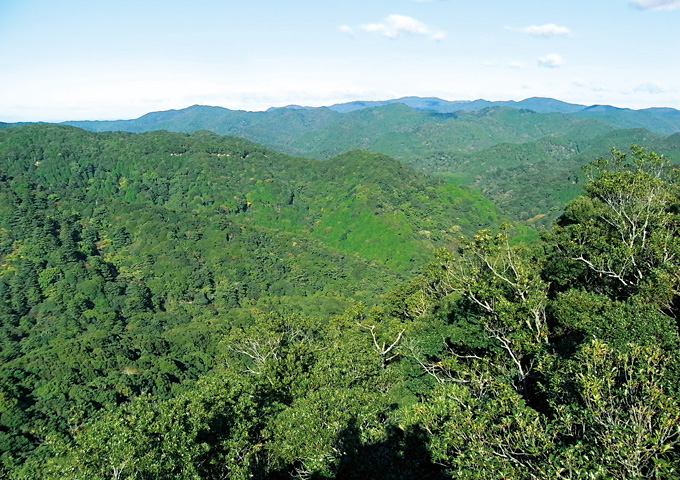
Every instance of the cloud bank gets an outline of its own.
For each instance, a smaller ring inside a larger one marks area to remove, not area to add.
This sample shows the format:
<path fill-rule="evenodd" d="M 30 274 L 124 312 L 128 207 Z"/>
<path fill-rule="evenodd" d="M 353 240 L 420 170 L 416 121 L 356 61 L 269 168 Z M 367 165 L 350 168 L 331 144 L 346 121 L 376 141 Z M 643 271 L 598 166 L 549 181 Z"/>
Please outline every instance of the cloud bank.
<path fill-rule="evenodd" d="M 567 35 L 571 33 L 569 28 L 563 26 L 559 26 L 555 24 L 546 24 L 544 25 L 533 25 L 519 29 L 521 32 L 536 36 L 552 37 L 554 36 Z"/>
<path fill-rule="evenodd" d="M 340 25 L 338 28 L 338 30 L 350 36 L 354 34 L 354 32 L 353 28 L 347 25 Z"/>
<path fill-rule="evenodd" d="M 434 40 L 442 40 L 446 34 L 442 31 L 427 25 L 414 18 L 397 14 L 392 14 L 379 23 L 372 23 L 361 25 L 359 28 L 365 31 L 382 35 L 388 38 L 395 39 L 407 34 L 426 36 Z"/>
<path fill-rule="evenodd" d="M 651 94 L 653 95 L 666 93 L 664 89 L 658 85 L 650 82 L 651 83 L 645 83 L 638 86 L 634 88 L 634 92 L 638 92 Z"/>
<path fill-rule="evenodd" d="M 563 65 L 564 61 L 562 57 L 558 54 L 549 54 L 538 59 L 538 66 L 545 68 L 557 68 Z"/>
<path fill-rule="evenodd" d="M 631 0 L 630 4 L 641 10 L 671 10 L 680 8 L 680 0 Z"/>

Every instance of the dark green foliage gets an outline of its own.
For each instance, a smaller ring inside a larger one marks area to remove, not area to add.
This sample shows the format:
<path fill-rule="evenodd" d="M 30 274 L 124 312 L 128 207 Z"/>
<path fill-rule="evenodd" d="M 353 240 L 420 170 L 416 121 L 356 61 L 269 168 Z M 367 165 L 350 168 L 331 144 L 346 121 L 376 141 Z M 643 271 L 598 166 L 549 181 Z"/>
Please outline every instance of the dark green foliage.
<path fill-rule="evenodd" d="M 215 367 L 221 338 L 233 328 L 249 325 L 260 312 L 274 310 L 323 318 L 339 314 L 355 301 L 377 302 L 380 294 L 410 270 L 421 268 L 433 247 L 453 241 L 452 218 L 469 230 L 496 220 L 492 206 L 472 212 L 465 201 L 475 195 L 446 183 L 431 180 L 386 157 L 356 152 L 324 163 L 288 157 L 241 139 L 221 137 L 204 130 L 191 136 L 164 132 L 136 135 L 113 133 L 97 135 L 71 128 L 43 125 L 4 130 L 0 139 L 1 158 L 0 261 L 2 380 L 7 387 L 1 416 L 5 467 L 11 471 L 28 459 L 27 468 L 43 456 L 45 435 L 66 435 L 101 409 L 111 409 L 145 393 L 161 399 L 173 398 Z"/>
<path fill-rule="evenodd" d="M 674 252 L 659 262 L 655 254 L 676 251 L 677 178 L 666 171 L 662 158 L 633 146 L 631 163 L 623 153 L 614 151 L 614 166 L 599 162 L 585 195 L 575 200 L 546 240 L 558 247 L 546 259 L 534 249 L 523 253 L 502 242 L 504 235 L 481 232 L 463 248 L 459 257 L 445 255 L 419 283 L 434 315 L 452 299 L 457 306 L 448 321 L 461 325 L 478 323 L 484 328 L 475 332 L 467 326 L 465 338 L 449 337 L 449 349 L 430 356 L 411 350 L 423 369 L 439 384 L 423 401 L 400 411 L 402 423 L 422 425 L 431 434 L 428 444 L 434 460 L 447 466 L 449 475 L 456 478 L 577 478 L 587 475 L 593 478 L 670 478 L 678 474 L 677 446 L 680 441 L 680 405 L 677 400 L 678 373 L 677 256 Z M 619 249 L 627 227 L 637 232 L 623 256 L 610 253 Z M 654 243 L 657 234 L 664 238 L 663 249 Z M 536 336 L 536 318 L 546 319 Z M 551 289 L 535 273 L 551 280 Z M 615 221 L 620 215 L 628 220 L 624 225 Z M 617 271 L 613 284 L 607 272 Z M 485 336 L 492 342 L 485 345 L 480 339 Z M 597 214 L 602 222 L 589 221 Z M 571 253 L 579 245 L 579 256 Z"/>
<path fill-rule="evenodd" d="M 67 127 L 31 126 L 0 130 L 0 476 L 8 478 L 188 478 L 433 478 L 675 478 L 679 471 L 680 384 L 678 178 L 660 156 L 634 146 L 630 156 L 614 150 L 613 161 L 593 163 L 583 194 L 569 204 L 554 228 L 531 244 L 519 241 L 512 226 L 501 224 L 491 205 L 471 190 L 428 178 L 385 156 L 353 151 L 325 161 L 288 157 L 247 141 L 202 131 L 189 135 L 164 132 L 94 134 Z M 489 111 L 476 113 L 482 119 L 496 114 Z"/>
<path fill-rule="evenodd" d="M 578 281 L 598 291 L 620 300 L 639 295 L 652 296 L 649 300 L 668 306 L 679 287 L 680 269 L 677 259 L 680 254 L 680 241 L 678 237 L 678 214 L 680 206 L 677 186 L 669 181 L 669 166 L 664 158 L 634 146 L 631 157 L 614 149 L 611 162 L 602 160 L 591 166 L 597 169 L 596 176 L 586 189 L 586 193 L 567 206 L 554 231 L 546 238 L 554 244 L 559 255 L 585 267 Z"/>

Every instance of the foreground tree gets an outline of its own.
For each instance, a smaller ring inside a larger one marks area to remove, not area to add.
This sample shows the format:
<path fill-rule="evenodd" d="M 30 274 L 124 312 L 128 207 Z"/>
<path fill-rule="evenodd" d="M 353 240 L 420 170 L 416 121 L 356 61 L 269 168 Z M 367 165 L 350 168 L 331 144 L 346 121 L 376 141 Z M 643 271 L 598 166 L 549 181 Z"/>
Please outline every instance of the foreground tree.
<path fill-rule="evenodd" d="M 471 241 L 464 241 L 457 255 L 445 250 L 439 252 L 437 262 L 431 265 L 429 281 L 424 288 L 432 298 L 441 298 L 451 295 L 455 296 L 455 322 L 463 318 L 471 319 L 482 328 L 488 344 L 485 359 L 493 362 L 499 374 L 502 370 L 513 379 L 513 383 L 518 391 L 524 392 L 527 380 L 537 360 L 537 355 L 548 341 L 548 328 L 546 314 L 548 284 L 541 279 L 542 254 L 540 250 L 511 245 L 507 225 L 495 234 L 487 230 L 479 231 Z M 471 339 L 460 338 L 459 342 L 463 345 Z"/>
<path fill-rule="evenodd" d="M 677 170 L 672 169 L 665 158 L 634 145 L 630 155 L 613 149 L 611 160 L 598 160 L 587 167 L 592 181 L 586 186 L 585 193 L 570 203 L 554 229 L 546 238 L 556 248 L 556 257 L 562 261 L 555 265 L 567 269 L 568 275 L 562 275 L 562 281 L 573 284 L 574 280 L 596 292 L 605 294 L 614 299 L 625 299 L 637 294 L 644 294 L 648 299 L 669 308 L 680 284 L 680 201 Z"/>
<path fill-rule="evenodd" d="M 547 361 L 543 365 L 550 373 L 550 384 L 547 389 L 553 400 L 554 414 L 554 430 L 560 437 L 560 448 L 556 451 L 559 461 L 550 460 L 557 478 L 577 478 L 586 474 L 596 478 L 664 479 L 677 476 L 679 466 L 676 449 L 680 442 L 680 403 L 668 387 L 669 378 L 668 357 L 659 346 L 639 346 L 632 343 L 616 349 L 595 338 L 581 347 L 577 355 L 558 366 Z"/>
<path fill-rule="evenodd" d="M 433 265 L 428 279 L 422 282 L 421 297 L 440 302 L 438 308 L 450 312 L 443 318 L 466 334 L 444 338 L 447 348 L 440 357 L 413 354 L 425 372 L 435 379 L 438 385 L 421 403 L 401 410 L 399 419 L 404 428 L 417 424 L 430 434 L 428 448 L 453 478 L 672 478 L 680 472 L 677 451 L 680 440 L 680 405 L 677 400 L 679 342 L 677 316 L 680 263 L 679 201 L 676 175 L 662 157 L 633 146 L 631 157 L 615 150 L 611 162 L 600 161 L 590 166 L 592 178 L 583 195 L 572 201 L 554 229 L 544 236 L 549 256 L 545 260 L 533 250 L 512 246 L 503 232 L 483 231 L 464 243 L 457 255 L 445 251 Z"/>

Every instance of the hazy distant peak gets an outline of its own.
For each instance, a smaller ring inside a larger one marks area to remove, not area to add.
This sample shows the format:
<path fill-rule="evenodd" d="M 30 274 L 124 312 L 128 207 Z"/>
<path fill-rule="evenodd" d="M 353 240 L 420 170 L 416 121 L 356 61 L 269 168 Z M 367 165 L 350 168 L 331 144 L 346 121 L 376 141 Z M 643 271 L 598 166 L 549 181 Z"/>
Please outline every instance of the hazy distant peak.
<path fill-rule="evenodd" d="M 583 111 L 596 112 L 600 111 L 604 112 L 605 111 L 617 111 L 628 110 L 630 109 L 625 109 L 608 105 L 604 105 L 596 104 L 597 105 L 593 105 L 583 108 L 582 112 Z"/>

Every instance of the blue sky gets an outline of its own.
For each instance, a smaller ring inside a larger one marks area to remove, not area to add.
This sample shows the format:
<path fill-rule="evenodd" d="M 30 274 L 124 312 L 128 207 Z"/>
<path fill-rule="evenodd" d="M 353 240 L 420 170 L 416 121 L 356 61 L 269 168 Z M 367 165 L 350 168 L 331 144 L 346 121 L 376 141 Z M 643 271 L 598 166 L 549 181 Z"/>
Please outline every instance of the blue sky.
<path fill-rule="evenodd" d="M 344 0 L 221 0 L 166 1 L 147 0 L 0 0 L 0 122 L 135 118 L 147 112 L 202 104 L 254 111 L 291 104 L 318 106 L 355 100 L 380 100 L 410 95 L 436 96 L 449 100 L 519 100 L 534 96 L 546 96 L 581 104 L 607 104 L 632 108 L 666 106 L 680 109 L 680 0 Z"/>

